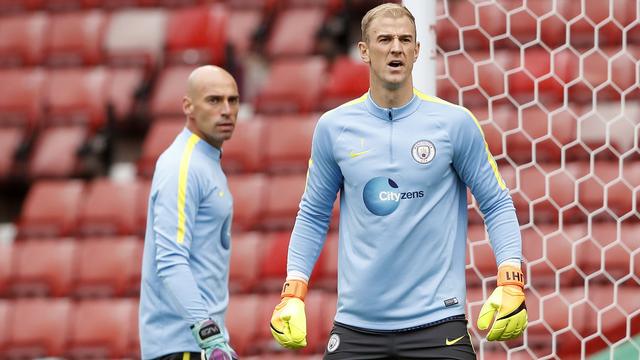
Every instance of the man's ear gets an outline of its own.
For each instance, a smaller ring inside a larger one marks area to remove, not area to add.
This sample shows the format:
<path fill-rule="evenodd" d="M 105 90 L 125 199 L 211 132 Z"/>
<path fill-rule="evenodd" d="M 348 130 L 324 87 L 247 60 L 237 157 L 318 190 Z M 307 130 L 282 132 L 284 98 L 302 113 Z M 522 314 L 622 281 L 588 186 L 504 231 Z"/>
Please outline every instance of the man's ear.
<path fill-rule="evenodd" d="M 362 61 L 368 64 L 370 63 L 369 51 L 368 47 L 366 43 L 362 41 L 358 42 L 358 47 L 361 59 L 362 59 Z"/>
<path fill-rule="evenodd" d="M 183 113 L 188 116 L 193 112 L 193 105 L 191 100 L 188 96 L 184 96 L 182 100 L 182 105 Z"/>
<path fill-rule="evenodd" d="M 420 49 L 420 42 L 416 42 L 415 50 L 414 55 L 414 64 L 417 60 L 419 55 Z"/>

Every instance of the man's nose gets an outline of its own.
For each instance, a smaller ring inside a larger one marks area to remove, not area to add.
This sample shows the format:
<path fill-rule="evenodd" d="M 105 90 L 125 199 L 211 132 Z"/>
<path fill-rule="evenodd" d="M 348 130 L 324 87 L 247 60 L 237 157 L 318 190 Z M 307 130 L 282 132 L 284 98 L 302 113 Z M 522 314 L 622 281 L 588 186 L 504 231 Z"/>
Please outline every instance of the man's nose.
<path fill-rule="evenodd" d="M 224 100 L 222 103 L 221 113 L 224 114 L 230 114 L 231 106 L 228 100 Z"/>
<path fill-rule="evenodd" d="M 395 37 L 392 40 L 391 47 L 391 51 L 395 53 L 399 53 L 402 52 L 402 47 L 399 38 Z"/>

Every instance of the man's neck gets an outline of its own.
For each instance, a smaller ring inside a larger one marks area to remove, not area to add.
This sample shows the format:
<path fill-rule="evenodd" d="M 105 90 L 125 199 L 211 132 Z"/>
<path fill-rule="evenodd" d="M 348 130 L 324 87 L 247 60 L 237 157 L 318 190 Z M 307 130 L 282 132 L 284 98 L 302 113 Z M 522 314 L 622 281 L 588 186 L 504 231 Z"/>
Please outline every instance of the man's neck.
<path fill-rule="evenodd" d="M 370 94 L 374 102 L 379 106 L 385 108 L 397 108 L 406 105 L 413 97 L 413 88 L 412 83 L 410 81 L 397 88 L 391 89 L 381 86 L 371 86 L 370 90 Z"/>

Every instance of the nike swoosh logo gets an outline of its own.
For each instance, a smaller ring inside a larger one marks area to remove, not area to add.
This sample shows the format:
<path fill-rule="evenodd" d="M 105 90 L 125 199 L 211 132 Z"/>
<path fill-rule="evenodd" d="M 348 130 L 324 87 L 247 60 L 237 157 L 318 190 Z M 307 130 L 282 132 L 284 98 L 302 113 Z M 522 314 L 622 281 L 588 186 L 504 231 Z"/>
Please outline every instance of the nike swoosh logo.
<path fill-rule="evenodd" d="M 447 346 L 453 345 L 457 343 L 459 341 L 464 338 L 464 335 L 450 341 L 447 337 L 445 342 Z"/>
<path fill-rule="evenodd" d="M 360 156 L 370 151 L 371 150 L 366 150 L 364 151 L 357 152 L 351 151 L 349 154 L 350 157 L 353 158 Z"/>

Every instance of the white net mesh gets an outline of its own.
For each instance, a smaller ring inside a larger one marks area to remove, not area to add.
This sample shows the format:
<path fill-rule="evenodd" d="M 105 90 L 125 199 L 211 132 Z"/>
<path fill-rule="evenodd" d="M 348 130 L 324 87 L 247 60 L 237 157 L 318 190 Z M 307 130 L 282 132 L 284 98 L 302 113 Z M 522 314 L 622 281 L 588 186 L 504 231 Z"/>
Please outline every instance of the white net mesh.
<path fill-rule="evenodd" d="M 614 359 L 640 359 L 640 213 L 640 153 L 638 143 L 640 131 L 639 79 L 640 41 L 639 7 L 638 0 L 439 0 L 437 16 L 437 96 L 471 109 L 482 125 L 488 143 L 514 199 L 523 236 L 529 328 L 521 339 L 504 343 L 489 343 L 473 323 L 470 331 L 479 359 L 562 359 L 585 358 L 604 350 L 599 356 Z M 495 263 L 476 203 L 470 198 L 469 252 L 467 269 L 469 318 L 474 323 L 482 304 L 495 284 Z"/>

